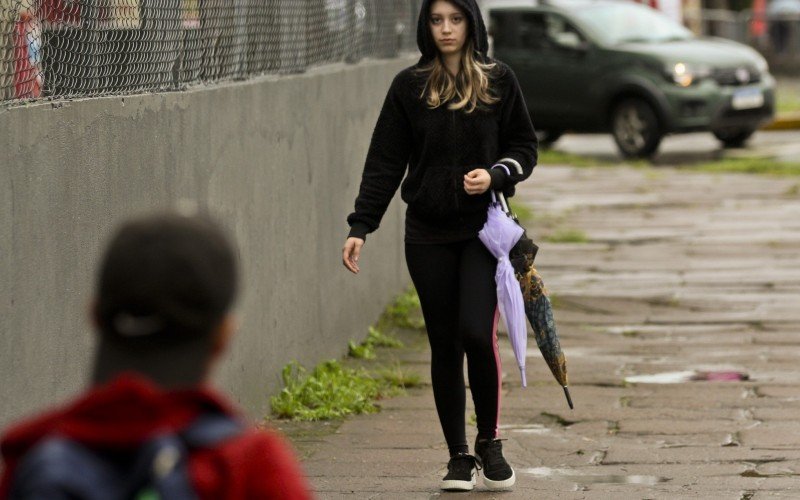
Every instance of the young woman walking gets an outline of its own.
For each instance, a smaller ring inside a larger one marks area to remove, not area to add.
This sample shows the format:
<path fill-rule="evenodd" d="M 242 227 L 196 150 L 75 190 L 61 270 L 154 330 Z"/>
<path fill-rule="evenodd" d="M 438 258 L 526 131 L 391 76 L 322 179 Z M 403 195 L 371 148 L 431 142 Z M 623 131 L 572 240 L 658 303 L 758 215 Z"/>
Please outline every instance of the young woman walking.
<path fill-rule="evenodd" d="M 512 195 L 515 184 L 529 177 L 537 161 L 537 139 L 516 78 L 508 67 L 487 57 L 488 41 L 484 23 L 475 0 L 424 0 L 420 12 L 417 38 L 422 57 L 417 64 L 400 72 L 391 85 L 373 134 L 354 211 L 348 218 L 351 229 L 343 250 L 343 264 L 354 273 L 359 273 L 359 256 L 367 234 L 377 229 L 393 195 L 402 182 L 401 197 L 407 203 L 405 245 L 407 266 L 420 299 L 432 353 L 431 372 L 435 403 L 451 458 L 441 488 L 448 490 L 473 490 L 478 467 L 482 467 L 485 485 L 490 489 L 509 489 L 515 482 L 514 471 L 504 458 L 498 434 L 501 380 L 501 371 L 496 338 L 497 314 L 495 275 L 496 261 L 476 236 L 486 220 L 491 188 Z M 465 432 L 466 391 L 462 368 L 466 354 L 469 380 L 477 418 L 476 457 L 470 455 Z"/>

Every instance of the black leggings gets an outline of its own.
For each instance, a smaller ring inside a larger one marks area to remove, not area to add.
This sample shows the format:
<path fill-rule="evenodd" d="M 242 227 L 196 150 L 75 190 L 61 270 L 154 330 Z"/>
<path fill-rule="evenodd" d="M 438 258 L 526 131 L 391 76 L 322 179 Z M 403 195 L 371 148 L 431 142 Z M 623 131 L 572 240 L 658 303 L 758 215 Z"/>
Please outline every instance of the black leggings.
<path fill-rule="evenodd" d="M 497 261 L 476 237 L 469 241 L 447 244 L 406 244 L 406 260 L 411 277 L 418 293 L 432 351 L 431 372 L 435 403 L 445 438 L 451 454 L 468 451 L 465 430 L 465 415 L 466 393 L 463 371 L 464 353 L 467 359 L 469 381 L 477 418 L 478 435 L 482 438 L 496 438 L 499 419 L 500 365 L 496 334 L 497 316 L 496 286 L 494 277 Z"/>

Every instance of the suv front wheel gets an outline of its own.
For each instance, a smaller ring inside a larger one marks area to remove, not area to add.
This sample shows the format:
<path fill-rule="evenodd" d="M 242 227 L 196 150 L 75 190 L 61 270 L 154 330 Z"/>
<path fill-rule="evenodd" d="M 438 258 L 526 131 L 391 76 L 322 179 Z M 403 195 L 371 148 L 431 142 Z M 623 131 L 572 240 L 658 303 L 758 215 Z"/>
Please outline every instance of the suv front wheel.
<path fill-rule="evenodd" d="M 726 148 L 736 148 L 744 146 L 745 142 L 754 134 L 755 129 L 747 128 L 733 128 L 731 129 L 721 129 L 712 131 L 713 135 L 720 141 L 721 141 Z"/>
<path fill-rule="evenodd" d="M 663 135 L 659 121 L 655 111 L 648 102 L 640 98 L 630 98 L 622 101 L 613 109 L 611 117 L 612 134 L 622 155 L 627 158 L 644 158 L 652 156 L 660 145 Z"/>

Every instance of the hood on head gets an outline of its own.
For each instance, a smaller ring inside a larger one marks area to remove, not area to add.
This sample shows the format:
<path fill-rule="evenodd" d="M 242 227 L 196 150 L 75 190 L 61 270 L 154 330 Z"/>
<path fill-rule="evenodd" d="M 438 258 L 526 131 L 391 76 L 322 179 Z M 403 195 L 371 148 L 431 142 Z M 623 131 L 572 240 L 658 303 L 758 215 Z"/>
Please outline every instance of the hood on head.
<path fill-rule="evenodd" d="M 488 36 L 483 18 L 479 8 L 475 0 L 446 0 L 463 10 L 469 20 L 470 28 L 470 34 L 476 50 L 483 58 L 487 58 L 488 48 Z M 430 15 L 430 9 L 435 0 L 423 0 L 418 21 L 417 41 L 419 49 L 422 55 L 422 61 L 429 61 L 435 58 L 437 54 L 437 50 L 435 42 L 431 34 L 429 25 Z"/>

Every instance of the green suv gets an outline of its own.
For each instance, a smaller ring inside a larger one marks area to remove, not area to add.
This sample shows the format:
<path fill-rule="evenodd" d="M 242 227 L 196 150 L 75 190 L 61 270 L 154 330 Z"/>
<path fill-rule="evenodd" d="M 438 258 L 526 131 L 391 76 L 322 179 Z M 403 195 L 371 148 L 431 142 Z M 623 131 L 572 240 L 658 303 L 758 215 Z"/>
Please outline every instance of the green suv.
<path fill-rule="evenodd" d="M 687 29 L 651 8 L 630 2 L 609 0 L 566 0 L 558 1 L 486 0 L 489 15 L 494 57 L 508 64 L 516 73 L 542 142 L 551 144 L 564 132 L 611 132 L 624 157 L 647 157 L 654 154 L 665 134 L 710 130 L 726 147 L 741 146 L 759 127 L 772 120 L 774 115 L 774 80 L 763 57 L 750 47 L 724 39 L 696 37 Z"/>

